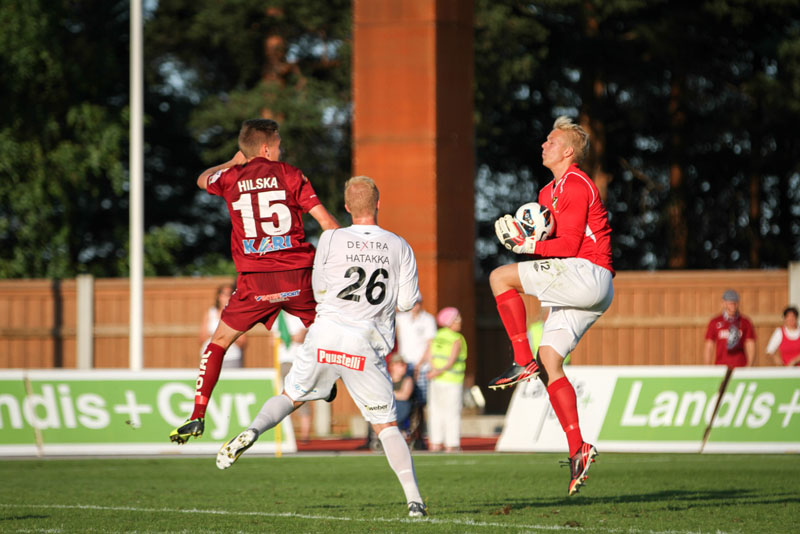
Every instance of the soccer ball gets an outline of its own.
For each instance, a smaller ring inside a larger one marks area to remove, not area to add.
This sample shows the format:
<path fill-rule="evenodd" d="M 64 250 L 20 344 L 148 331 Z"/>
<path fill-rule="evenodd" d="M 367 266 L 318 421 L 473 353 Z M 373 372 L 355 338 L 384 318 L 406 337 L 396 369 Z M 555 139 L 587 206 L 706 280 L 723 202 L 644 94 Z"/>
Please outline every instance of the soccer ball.
<path fill-rule="evenodd" d="M 519 224 L 526 236 L 533 237 L 538 241 L 544 240 L 552 235 L 554 228 L 554 219 L 548 208 L 535 202 L 530 202 L 521 206 L 516 212 L 515 219 Z"/>

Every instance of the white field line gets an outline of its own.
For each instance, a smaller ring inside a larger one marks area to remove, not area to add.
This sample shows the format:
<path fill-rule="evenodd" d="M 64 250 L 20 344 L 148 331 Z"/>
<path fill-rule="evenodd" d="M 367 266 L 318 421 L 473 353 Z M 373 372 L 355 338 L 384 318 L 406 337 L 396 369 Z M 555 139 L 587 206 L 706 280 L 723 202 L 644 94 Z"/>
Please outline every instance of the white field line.
<path fill-rule="evenodd" d="M 110 511 L 119 512 L 196 514 L 238 516 L 249 516 L 279 518 L 294 518 L 304 520 L 314 520 L 337 521 L 359 523 L 372 523 L 376 522 L 391 523 L 409 523 L 414 524 L 420 522 L 447 525 L 459 525 L 471 527 L 482 527 L 496 529 L 504 529 L 525 530 L 535 534 L 536 531 L 602 532 L 626 534 L 729 534 L 719 530 L 708 533 L 698 530 L 687 531 L 683 530 L 659 530 L 629 529 L 598 527 L 587 528 L 567 526 L 518 524 L 478 521 L 468 519 L 406 518 L 358 518 L 291 513 L 245 512 L 218 510 L 151 508 L 126 507 L 120 506 L 37 504 L 14 504 L 0 503 L 0 508 L 21 508 Z"/>

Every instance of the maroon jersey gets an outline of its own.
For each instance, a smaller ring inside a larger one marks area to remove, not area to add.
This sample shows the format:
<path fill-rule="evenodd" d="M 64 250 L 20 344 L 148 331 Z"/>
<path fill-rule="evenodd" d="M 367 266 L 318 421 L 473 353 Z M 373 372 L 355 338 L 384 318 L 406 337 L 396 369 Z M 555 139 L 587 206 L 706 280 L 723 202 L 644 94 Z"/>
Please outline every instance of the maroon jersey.
<path fill-rule="evenodd" d="M 551 182 L 540 191 L 538 200 L 539 204 L 547 207 L 553 214 L 555 221 L 555 234 L 549 239 L 536 243 L 536 254 L 545 257 L 557 257 L 561 258 L 574 257 L 585 259 L 614 273 L 612 265 L 610 238 L 611 229 L 609 224 L 607 211 L 602 202 L 597 187 L 586 174 L 573 164 L 567 170 L 563 176 Z"/>
<path fill-rule="evenodd" d="M 313 265 L 314 247 L 305 241 L 305 233 L 301 216 L 320 203 L 312 186 L 300 170 L 286 163 L 272 161 L 258 157 L 243 165 L 239 165 L 215 173 L 208 179 L 207 192 L 225 198 L 232 223 L 231 244 L 232 257 L 238 272 L 268 272 L 307 268 Z"/>
<path fill-rule="evenodd" d="M 744 349 L 744 341 L 749 340 L 755 340 L 756 336 L 753 324 L 748 318 L 739 314 L 733 317 L 722 314 L 710 319 L 704 339 L 715 342 L 715 364 L 731 367 L 742 367 L 747 365 L 747 359 Z"/>

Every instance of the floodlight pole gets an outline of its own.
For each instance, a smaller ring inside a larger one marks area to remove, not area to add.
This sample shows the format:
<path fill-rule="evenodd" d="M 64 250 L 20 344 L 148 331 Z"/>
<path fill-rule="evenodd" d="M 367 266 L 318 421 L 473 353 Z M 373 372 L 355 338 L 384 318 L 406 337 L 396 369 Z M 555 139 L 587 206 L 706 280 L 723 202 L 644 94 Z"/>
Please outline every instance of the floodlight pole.
<path fill-rule="evenodd" d="M 142 58 L 143 54 L 142 9 L 142 0 L 131 0 L 130 12 L 130 134 L 129 179 L 130 183 L 129 198 L 130 209 L 129 216 L 129 226 L 130 304 L 129 353 L 129 368 L 137 372 L 143 368 L 143 229 L 144 225 L 143 178 L 143 75 Z"/>

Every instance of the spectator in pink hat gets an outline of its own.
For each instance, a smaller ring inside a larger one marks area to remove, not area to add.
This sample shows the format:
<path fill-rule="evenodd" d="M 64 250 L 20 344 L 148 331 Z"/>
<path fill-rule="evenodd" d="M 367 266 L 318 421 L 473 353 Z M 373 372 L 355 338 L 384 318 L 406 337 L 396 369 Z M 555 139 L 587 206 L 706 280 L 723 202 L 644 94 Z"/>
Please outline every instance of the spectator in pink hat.
<path fill-rule="evenodd" d="M 463 392 L 463 385 L 467 354 L 467 345 L 464 336 L 460 333 L 462 326 L 462 316 L 456 307 L 444 307 L 437 315 L 437 322 L 440 327 L 434 338 L 430 343 L 423 359 L 423 363 L 430 363 L 431 369 L 428 373 L 430 381 L 428 399 L 429 442 L 431 451 L 456 452 L 460 447 L 460 427 Z"/>

